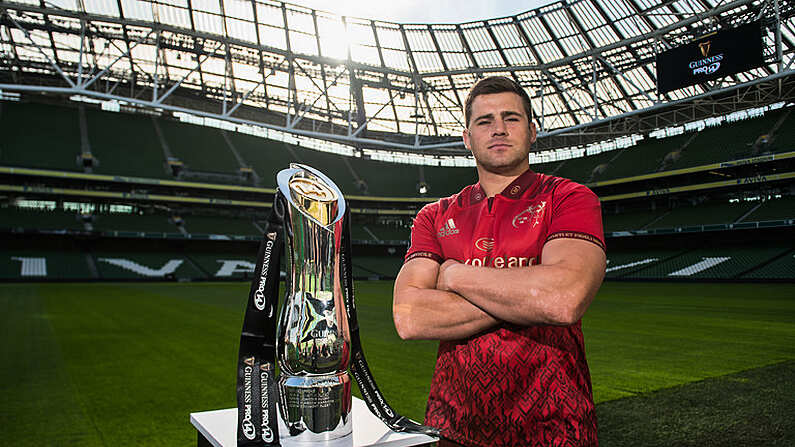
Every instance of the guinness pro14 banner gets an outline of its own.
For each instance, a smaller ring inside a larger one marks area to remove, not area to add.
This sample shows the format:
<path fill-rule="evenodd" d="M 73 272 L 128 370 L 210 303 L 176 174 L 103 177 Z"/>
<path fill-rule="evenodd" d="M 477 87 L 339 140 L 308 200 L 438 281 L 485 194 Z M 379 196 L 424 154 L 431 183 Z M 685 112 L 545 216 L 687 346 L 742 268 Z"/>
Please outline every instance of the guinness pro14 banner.
<path fill-rule="evenodd" d="M 763 50 L 762 29 L 759 20 L 735 28 L 716 32 L 700 38 L 688 44 L 658 54 L 656 60 L 656 68 L 659 94 L 748 70 L 763 65 Z"/>

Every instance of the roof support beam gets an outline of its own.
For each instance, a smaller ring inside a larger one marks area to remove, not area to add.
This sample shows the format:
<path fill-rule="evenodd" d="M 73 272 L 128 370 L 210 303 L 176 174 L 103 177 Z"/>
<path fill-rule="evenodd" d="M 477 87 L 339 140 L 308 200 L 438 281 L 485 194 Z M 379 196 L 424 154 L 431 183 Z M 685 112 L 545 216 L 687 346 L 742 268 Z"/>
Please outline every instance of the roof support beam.
<path fill-rule="evenodd" d="M 578 17 L 567 8 L 565 12 L 577 29 L 579 35 L 586 40 L 586 42 L 591 49 L 596 49 L 598 47 L 585 29 Z M 592 58 L 592 64 L 594 68 L 593 87 L 593 100 L 595 104 L 594 111 L 594 117 L 596 114 L 598 99 L 596 90 L 597 80 L 597 68 L 596 59 L 602 59 L 601 53 Z M 637 104 L 635 104 L 621 84 L 612 79 L 611 80 L 614 86 L 618 88 L 625 99 L 633 109 L 637 109 Z M 603 110 L 603 116 L 608 116 Z"/>
<path fill-rule="evenodd" d="M 411 76 L 413 80 L 415 89 L 414 93 L 415 97 L 415 145 L 419 145 L 419 135 L 418 110 L 419 95 L 421 94 L 427 108 L 427 117 L 432 125 L 434 135 L 439 135 L 438 129 L 428 100 L 428 96 L 425 90 L 425 86 L 423 82 L 411 48 L 408 41 L 404 25 L 399 25 L 399 30 L 401 34 L 405 49 L 409 57 L 410 67 L 412 74 Z"/>
<path fill-rule="evenodd" d="M 389 95 L 392 99 L 390 102 L 392 106 L 393 115 L 397 133 L 401 133 L 400 126 L 400 121 L 396 105 L 395 105 L 392 86 L 386 74 L 383 74 L 384 83 Z M 378 54 L 381 67 L 385 68 L 386 66 L 384 59 L 379 36 L 374 21 L 370 21 L 370 26 L 372 30 Z"/>
<path fill-rule="evenodd" d="M 617 36 L 623 40 L 626 40 L 627 36 L 617 28 L 604 9 L 602 5 L 598 2 L 594 2 L 597 11 L 601 16 L 602 19 L 608 24 L 615 34 Z M 647 64 L 640 64 L 641 68 L 649 79 L 656 83 L 656 77 L 649 69 Z M 629 83 L 634 87 L 653 103 L 659 102 L 655 99 L 652 99 L 648 93 L 633 82 Z M 623 79 L 629 81 L 627 77 L 617 70 L 605 59 L 600 54 L 600 58 L 607 64 L 610 69 L 617 73 L 621 74 Z M 631 44 L 627 46 L 637 62 L 642 59 Z M 633 100 L 632 104 L 637 109 L 637 105 Z M 621 85 L 617 81 L 616 84 Z"/>
<path fill-rule="evenodd" d="M 553 67 L 566 66 L 577 60 L 589 58 L 596 54 L 608 52 L 612 50 L 623 48 L 634 43 L 643 42 L 669 33 L 677 29 L 684 28 L 700 20 L 732 10 L 755 1 L 756 0 L 735 0 L 734 2 L 723 4 L 701 15 L 688 18 L 682 21 L 653 31 L 649 33 L 632 37 L 597 48 L 589 50 L 540 65 L 520 65 L 511 67 L 517 71 L 549 69 Z M 448 74 L 481 74 L 506 71 L 504 67 L 478 67 L 480 68 L 455 70 L 448 72 L 424 72 L 422 77 L 436 77 Z"/>
<path fill-rule="evenodd" d="M 40 54 L 45 57 L 48 62 L 56 71 L 73 89 L 77 85 L 71 80 L 69 76 L 65 74 L 58 64 L 50 58 L 32 38 L 29 31 L 21 26 L 10 14 L 5 14 L 14 24 L 25 36 Z"/>
<path fill-rule="evenodd" d="M 394 106 L 393 101 L 398 92 L 396 91 L 390 91 L 390 96 L 388 101 L 376 112 L 363 124 L 358 127 L 354 132 L 349 135 L 355 137 L 365 129 L 367 124 L 378 116 L 379 113 L 384 110 L 387 106 L 391 104 Z"/>
<path fill-rule="evenodd" d="M 286 6 L 283 2 L 281 5 L 282 17 L 283 21 L 286 47 L 287 52 L 285 57 L 288 63 L 288 74 L 287 97 L 287 107 L 285 120 L 287 128 L 291 128 L 291 120 L 290 116 L 295 103 L 297 103 L 298 99 L 297 91 L 295 83 L 294 66 L 294 59 L 292 55 L 291 42 L 288 23 Z M 295 105 L 296 115 L 298 107 Z"/>
<path fill-rule="evenodd" d="M 214 53 L 223 46 L 223 42 L 220 42 L 216 48 L 210 53 L 203 55 L 203 59 L 197 60 L 197 66 L 184 75 L 180 80 L 170 87 L 168 91 L 161 96 L 153 100 L 154 104 L 162 105 L 163 101 L 171 95 L 191 74 L 201 67 L 202 63 L 208 59 L 210 55 Z"/>
<path fill-rule="evenodd" d="M 9 91 L 50 92 L 66 95 L 78 94 L 105 100 L 120 100 L 146 107 L 156 108 L 187 113 L 199 116 L 226 120 L 234 123 L 245 124 L 289 132 L 294 134 L 352 144 L 362 144 L 411 152 L 418 152 L 438 151 L 438 153 L 456 154 L 460 155 L 463 149 L 463 144 L 460 140 L 441 143 L 419 145 L 398 143 L 379 139 L 359 138 L 342 135 L 336 135 L 300 129 L 288 129 L 281 126 L 234 117 L 225 118 L 215 113 L 192 109 L 169 104 L 159 104 L 143 99 L 117 96 L 95 91 L 85 90 L 80 88 L 52 87 L 37 85 L 0 84 L 0 89 Z M 722 94 L 745 88 L 749 88 L 762 83 L 775 81 L 795 75 L 795 70 L 789 70 L 742 84 L 721 89 L 716 91 L 703 93 L 699 95 L 653 106 L 646 109 L 629 112 L 618 116 L 600 120 L 596 122 L 578 125 L 539 134 L 540 138 L 569 133 L 584 129 L 590 126 L 604 124 L 614 120 L 627 118 L 681 105 L 718 94 Z"/>
<path fill-rule="evenodd" d="M 56 64 L 60 66 L 60 61 L 58 57 L 58 50 L 56 46 L 55 41 L 52 30 L 53 26 L 49 18 L 49 14 L 44 13 L 43 17 L 45 25 L 49 39 L 51 48 L 53 53 L 53 57 Z M 78 1 L 77 3 L 82 12 L 86 12 L 82 1 Z M 39 0 L 39 4 L 42 8 L 46 8 L 45 1 L 43 0 Z"/>
<path fill-rule="evenodd" d="M 138 40 L 133 44 L 129 46 L 129 50 L 119 56 L 110 64 L 106 67 L 99 73 L 78 87 L 86 89 L 99 79 L 113 67 L 113 65 L 121 59 L 128 56 L 132 49 L 145 40 L 156 30 L 152 29 L 147 34 Z"/>
<path fill-rule="evenodd" d="M 326 99 L 326 111 L 328 119 L 330 125 L 332 121 L 331 116 L 331 100 L 328 94 L 328 87 L 326 75 L 326 66 L 323 64 L 320 65 L 321 77 L 323 85 L 321 90 Z M 319 30 L 317 22 L 317 15 L 315 10 L 313 8 L 312 13 L 313 25 L 318 55 L 322 56 L 322 49 Z M 311 76 L 310 78 L 314 85 L 314 81 Z"/>
<path fill-rule="evenodd" d="M 566 55 L 567 53 L 559 42 L 548 21 L 544 15 L 539 17 L 540 22 L 545 29 L 555 45 L 562 54 Z M 590 90 L 587 88 L 588 82 L 573 63 L 569 67 L 579 82 L 581 87 L 585 91 Z M 581 110 L 581 112 L 586 114 L 589 112 L 578 101 L 561 86 L 559 84 L 559 89 L 566 92 L 568 97 L 572 98 Z M 571 118 L 573 122 L 583 122 L 575 113 L 571 113 Z M 601 108 L 597 109 L 602 113 L 602 116 L 608 116 Z M 552 81 L 558 83 L 550 75 L 548 70 L 547 74 Z"/>
<path fill-rule="evenodd" d="M 760 14 L 772 31 L 774 6 L 780 4 L 781 59 L 767 52 L 766 69 L 773 73 L 795 64 L 791 44 L 794 7 L 780 0 L 688 0 L 660 8 L 646 0 L 630 2 L 618 13 L 630 28 L 646 21 L 661 28 L 673 26 L 667 35 L 651 27 L 643 36 L 629 30 L 623 37 L 621 24 L 598 18 L 616 16 L 608 0 L 565 0 L 543 8 L 514 16 L 515 28 L 510 26 L 511 17 L 457 25 L 403 25 L 375 22 L 358 22 L 365 35 L 359 43 L 369 47 L 367 63 L 343 61 L 347 73 L 336 86 L 329 84 L 341 61 L 328 57 L 323 48 L 299 48 L 299 34 L 304 33 L 310 47 L 320 39 L 318 28 L 324 17 L 318 11 L 312 24 L 312 10 L 278 2 L 244 1 L 241 8 L 250 8 L 266 22 L 261 24 L 245 10 L 240 18 L 258 30 L 247 43 L 232 38 L 219 27 L 213 34 L 187 30 L 190 21 L 204 13 L 213 14 L 214 0 L 195 11 L 191 0 L 173 6 L 185 20 L 178 26 L 159 23 L 169 17 L 162 4 L 150 4 L 155 17 L 144 20 L 122 20 L 127 3 L 115 0 L 120 12 L 113 17 L 85 13 L 79 6 L 67 5 L 63 10 L 34 1 L 33 6 L 0 1 L 0 25 L 14 32 L 18 47 L 4 37 L 7 48 L 2 68 L 5 79 L 21 76 L 29 84 L 69 86 L 64 75 L 77 86 L 86 86 L 103 67 L 105 72 L 87 88 L 122 97 L 117 86 L 130 82 L 130 98 L 155 101 L 195 64 L 196 68 L 163 102 L 213 112 L 221 116 L 252 116 L 240 112 L 250 106 L 258 121 L 271 123 L 284 117 L 287 103 L 290 126 L 344 135 L 344 110 L 367 111 L 363 119 L 352 120 L 355 137 L 365 137 L 363 124 L 409 130 L 413 120 L 416 125 L 413 147 L 427 149 L 425 135 L 445 135 L 456 128 L 467 86 L 485 73 L 501 72 L 522 80 L 522 85 L 532 91 L 533 103 L 548 114 L 547 128 L 578 124 L 600 127 L 598 117 L 609 117 L 618 126 L 649 129 L 653 119 L 627 120 L 623 112 L 654 103 L 654 53 L 646 48 L 650 43 L 662 49 L 650 35 L 679 41 L 716 27 L 711 18 L 722 8 L 727 8 L 720 19 L 725 23 L 742 23 Z M 687 119 L 683 109 L 692 109 L 692 117 L 740 109 L 787 94 L 767 89 L 743 89 L 736 99 L 709 96 L 708 106 L 682 105 L 649 114 L 653 116 L 670 116 L 673 121 Z M 522 31 L 552 50 L 557 44 L 571 54 L 557 61 L 527 39 L 526 50 L 515 44 Z M 526 51 L 529 56 L 535 50 L 545 55 L 548 63 L 522 62 L 527 68 L 510 66 L 507 56 L 514 51 Z M 60 71 L 48 64 L 9 19 L 9 14 L 24 28 Z M 450 56 L 470 59 L 473 69 L 456 76 Z M 692 96 L 706 91 L 698 87 L 671 93 L 671 97 L 693 101 Z M 567 29 L 558 43 L 545 34 L 543 26 Z M 133 51 L 129 44 L 152 29 L 159 33 L 159 39 L 148 37 Z M 759 69 L 736 77 L 743 80 L 764 76 L 766 71 Z M 476 64 L 488 54 L 472 52 L 491 51 L 495 58 L 486 67 Z M 57 58 L 47 51 L 52 43 L 46 40 L 49 34 L 56 37 Z M 725 81 L 709 84 L 713 90 L 740 81 L 725 77 Z M 446 46 L 448 32 L 453 40 L 457 30 L 461 43 L 452 48 Z M 417 116 L 411 116 L 411 98 L 396 98 L 414 92 Z M 261 46 L 276 34 L 279 48 Z M 619 39 L 624 43 L 640 39 L 621 48 L 607 49 Z M 196 55 L 195 59 L 179 62 L 173 55 Z M 261 85 L 273 90 L 275 97 L 263 96 Z M 346 92 L 352 102 L 357 96 L 357 107 L 346 107 Z M 410 135 L 394 135 L 399 142 L 408 144 Z M 278 23 L 285 9 L 290 26 Z M 127 55 L 108 69 L 108 64 L 120 54 Z M 233 27 L 231 18 L 221 15 L 225 26 Z M 14 52 L 26 59 L 14 66 Z M 655 12 L 672 14 L 649 17 L 650 7 Z M 609 104 L 621 97 L 620 110 Z M 425 56 L 437 54 L 440 59 L 429 62 Z M 672 24 L 677 13 L 685 21 Z M 603 36 L 608 44 L 595 48 Z M 582 131 L 595 135 L 601 128 Z M 212 50 L 220 42 L 226 50 Z M 548 145 L 554 146 L 565 139 L 561 137 Z M 713 10 L 704 10 L 704 5 L 717 5 Z M 568 38 L 574 39 L 573 46 L 565 45 Z M 224 76 L 224 90 L 217 81 Z M 293 46 L 286 52 L 285 42 Z"/>
<path fill-rule="evenodd" d="M 269 101 L 267 89 L 267 77 L 270 76 L 265 74 L 265 65 L 263 56 L 263 52 L 260 35 L 260 26 L 257 8 L 257 0 L 251 0 L 252 13 L 257 45 L 257 52 L 259 63 L 259 72 L 262 78 L 261 86 L 263 86 L 263 90 L 266 103 L 266 107 L 268 105 Z M 271 71 L 272 75 L 275 71 Z"/>
<path fill-rule="evenodd" d="M 287 127 L 290 128 L 294 128 L 304 117 L 307 113 L 313 109 L 318 100 L 324 96 L 328 98 L 326 90 L 319 87 L 301 65 L 295 62 L 295 66 L 299 68 L 312 82 L 320 91 L 320 94 L 316 96 L 311 105 L 303 107 L 300 113 L 297 111 L 295 119 L 290 122 Z M 336 84 L 339 79 L 346 73 L 346 70 L 341 70 L 333 80 L 332 85 Z M 337 109 L 339 113 L 345 113 L 338 109 Z M 331 114 L 329 111 L 329 121 L 331 118 Z"/>
<path fill-rule="evenodd" d="M 436 50 L 439 59 L 445 71 L 450 70 L 445 60 L 444 55 L 441 49 L 435 34 L 431 26 L 427 24 L 427 29 Z M 447 78 L 451 89 L 454 93 L 459 107 L 463 112 L 463 103 L 459 95 L 458 89 L 455 88 L 455 84 L 453 80 L 451 75 L 448 75 Z"/>
<path fill-rule="evenodd" d="M 597 57 L 606 67 L 616 75 L 620 77 L 646 97 L 650 102 L 654 103 L 655 101 L 650 95 L 633 81 L 626 77 L 623 72 L 618 70 L 606 59 L 601 55 Z M 627 98 L 630 98 L 627 92 L 622 87 L 622 91 L 624 91 Z M 635 105 L 634 100 L 631 104 Z M 619 83 L 615 83 L 619 85 Z M 637 107 L 634 108 L 637 109 Z"/>
<path fill-rule="evenodd" d="M 80 43 L 78 63 L 78 70 L 77 85 L 82 84 L 83 70 L 83 64 L 85 44 L 85 29 L 86 25 L 85 20 L 80 19 L 80 23 L 81 27 L 80 39 Z"/>

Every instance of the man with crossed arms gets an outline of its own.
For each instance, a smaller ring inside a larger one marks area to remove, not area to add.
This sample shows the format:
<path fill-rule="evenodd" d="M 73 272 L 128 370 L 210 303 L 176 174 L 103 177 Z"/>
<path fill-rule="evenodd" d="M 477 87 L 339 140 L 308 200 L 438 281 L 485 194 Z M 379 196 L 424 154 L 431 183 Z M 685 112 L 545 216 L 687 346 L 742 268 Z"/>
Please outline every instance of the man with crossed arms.
<path fill-rule="evenodd" d="M 402 339 L 439 339 L 440 343 L 424 422 L 441 430 L 440 446 L 598 446 L 593 398 L 580 321 L 603 281 L 606 259 L 599 200 L 588 188 L 566 179 L 530 171 L 528 154 L 536 136 L 528 95 L 518 84 L 508 78 L 493 77 L 480 80 L 470 92 L 465 105 L 466 125 L 462 139 L 475 158 L 479 183 L 465 187 L 460 193 L 425 206 L 414 220 L 410 245 L 394 288 L 393 314 L 396 328 Z"/>

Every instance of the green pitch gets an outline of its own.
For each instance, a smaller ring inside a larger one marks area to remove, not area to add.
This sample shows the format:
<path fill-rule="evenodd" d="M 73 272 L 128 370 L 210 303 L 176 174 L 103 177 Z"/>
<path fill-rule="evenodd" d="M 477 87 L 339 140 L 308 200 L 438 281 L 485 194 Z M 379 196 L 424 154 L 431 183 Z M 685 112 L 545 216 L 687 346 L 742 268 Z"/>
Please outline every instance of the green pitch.
<path fill-rule="evenodd" d="M 4 340 L 1 345 L 0 438 L 4 445 L 134 446 L 145 445 L 195 445 L 196 435 L 187 418 L 190 412 L 235 407 L 235 361 L 248 285 L 241 283 L 99 283 L 91 284 L 7 284 L 0 286 L 0 321 Z M 728 284 L 605 283 L 583 322 L 603 445 L 791 445 L 795 436 L 791 415 L 795 410 L 795 284 Z M 359 282 L 355 288 L 365 352 L 384 393 L 399 411 L 421 420 L 436 351 L 435 342 L 404 342 L 398 339 L 391 321 L 391 282 Z"/>

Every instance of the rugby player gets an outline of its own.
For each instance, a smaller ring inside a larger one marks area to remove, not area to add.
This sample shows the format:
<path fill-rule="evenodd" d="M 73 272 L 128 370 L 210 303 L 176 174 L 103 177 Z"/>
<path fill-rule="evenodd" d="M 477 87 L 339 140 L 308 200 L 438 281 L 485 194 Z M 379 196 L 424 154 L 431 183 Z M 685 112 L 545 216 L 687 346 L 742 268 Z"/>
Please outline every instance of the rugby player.
<path fill-rule="evenodd" d="M 572 181 L 531 171 L 528 156 L 536 137 L 529 97 L 512 79 L 491 76 L 476 83 L 466 99 L 464 142 L 475 158 L 478 181 L 456 194 L 425 206 L 416 216 L 405 261 L 394 285 L 393 317 L 397 331 L 402 339 L 437 339 L 440 343 L 424 423 L 439 428 L 444 438 L 439 445 L 491 446 L 597 446 L 597 424 L 580 320 L 600 287 L 605 273 L 605 248 L 599 200 L 589 189 Z"/>

